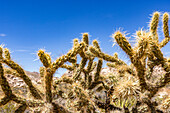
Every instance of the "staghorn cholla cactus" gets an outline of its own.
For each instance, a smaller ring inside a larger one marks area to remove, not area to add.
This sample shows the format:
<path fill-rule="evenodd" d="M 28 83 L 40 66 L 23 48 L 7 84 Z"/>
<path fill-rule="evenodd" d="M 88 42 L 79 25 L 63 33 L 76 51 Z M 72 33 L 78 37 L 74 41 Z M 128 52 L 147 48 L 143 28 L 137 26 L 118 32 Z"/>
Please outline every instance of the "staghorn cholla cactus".
<path fill-rule="evenodd" d="M 73 39 L 73 47 L 67 54 L 60 57 L 56 60 L 52 62 L 50 55 L 44 50 L 39 50 L 38 53 L 39 58 L 44 67 L 40 67 L 41 87 L 35 86 L 22 68 L 12 60 L 8 49 L 0 47 L 0 83 L 4 96 L 0 100 L 0 107 L 12 101 L 20 105 L 15 111 L 17 113 L 23 113 L 28 108 L 33 109 L 32 111 L 36 113 L 67 113 L 71 112 L 90 113 L 96 113 L 103 112 L 107 113 L 116 112 L 132 113 L 145 112 L 157 113 L 163 112 L 167 112 L 169 97 L 164 102 L 163 100 L 161 106 L 165 109 L 160 109 L 157 102 L 153 100 L 156 96 L 159 90 L 169 84 L 170 78 L 170 62 L 169 58 L 165 58 L 160 50 L 170 41 L 168 23 L 169 16 L 168 13 L 164 13 L 163 18 L 163 29 L 165 38 L 161 43 L 159 40 L 157 31 L 160 14 L 159 12 L 155 12 L 150 23 L 150 27 L 149 31 L 136 31 L 137 42 L 135 47 L 132 47 L 126 37 L 122 32 L 118 31 L 113 35 L 113 37 L 117 43 L 130 58 L 131 64 L 127 64 L 119 58 L 116 52 L 113 56 L 103 53 L 97 40 L 93 40 L 92 46 L 90 46 L 88 33 L 83 33 L 81 42 L 77 39 Z M 12 74 L 23 79 L 29 89 L 30 97 L 25 98 L 15 93 L 10 86 L 6 78 L 5 73 Z M 65 68 L 71 72 L 72 72 L 72 76 L 63 75 L 62 77 L 55 80 L 52 77 L 58 68 Z M 151 80 L 155 66 L 160 66 L 166 72 L 160 77 L 156 78 L 156 82 L 152 82 Z M 115 69 L 115 73 L 107 73 L 106 75 L 102 75 L 101 71 L 102 71 L 103 60 L 108 61 L 107 66 Z M 79 54 L 81 58 L 80 63 L 77 63 L 77 58 Z M 60 99 L 64 100 L 64 106 L 60 102 L 56 102 Z M 8 66 L 12 69 L 4 68 L 3 64 Z M 95 62 L 95 58 L 99 58 L 97 62 Z M 67 61 L 72 65 L 65 64 Z"/>

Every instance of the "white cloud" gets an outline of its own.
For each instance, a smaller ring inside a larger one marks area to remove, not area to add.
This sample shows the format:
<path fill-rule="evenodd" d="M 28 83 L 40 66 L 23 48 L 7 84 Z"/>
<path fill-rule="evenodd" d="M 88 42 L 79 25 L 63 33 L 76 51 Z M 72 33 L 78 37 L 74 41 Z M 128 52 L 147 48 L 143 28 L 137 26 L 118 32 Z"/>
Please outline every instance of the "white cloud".
<path fill-rule="evenodd" d="M 29 50 L 16 50 L 14 51 L 21 52 L 27 52 Z"/>
<path fill-rule="evenodd" d="M 2 37 L 6 36 L 6 34 L 1 33 L 0 36 Z"/>

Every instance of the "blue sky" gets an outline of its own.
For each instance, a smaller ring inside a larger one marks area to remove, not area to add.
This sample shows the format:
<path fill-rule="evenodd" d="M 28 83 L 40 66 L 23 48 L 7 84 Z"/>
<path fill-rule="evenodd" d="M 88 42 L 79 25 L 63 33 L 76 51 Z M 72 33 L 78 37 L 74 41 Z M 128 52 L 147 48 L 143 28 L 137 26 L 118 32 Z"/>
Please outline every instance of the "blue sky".
<path fill-rule="evenodd" d="M 112 55 L 114 52 L 118 52 L 121 59 L 126 60 L 126 62 L 129 62 L 128 58 L 121 49 L 117 46 L 112 47 L 113 42 L 112 41 L 111 34 L 115 32 L 117 29 L 121 28 L 129 34 L 128 36 L 133 35 L 133 33 L 141 28 L 148 29 L 148 23 L 151 17 L 150 15 L 155 11 L 166 12 L 170 12 L 170 0 L 0 0 L 0 43 L 11 50 L 12 59 L 22 66 L 25 70 L 32 71 L 38 71 L 40 66 L 42 66 L 41 62 L 37 60 L 36 52 L 40 49 L 46 49 L 47 52 L 51 52 L 52 57 L 54 60 L 63 54 L 67 53 L 67 52 L 72 46 L 72 41 L 75 37 L 81 39 L 81 33 L 86 32 L 90 33 L 90 41 L 97 38 L 100 42 L 101 47 L 103 52 L 107 53 Z M 170 56 L 168 49 L 170 49 L 170 43 L 163 50 L 166 56 Z M 160 21 L 160 26 L 159 30 L 160 34 L 160 40 L 164 39 L 163 38 L 162 31 L 162 24 Z M 55 76 L 60 76 L 65 70 L 60 69 Z M 133 40 L 132 36 L 129 40 Z"/>

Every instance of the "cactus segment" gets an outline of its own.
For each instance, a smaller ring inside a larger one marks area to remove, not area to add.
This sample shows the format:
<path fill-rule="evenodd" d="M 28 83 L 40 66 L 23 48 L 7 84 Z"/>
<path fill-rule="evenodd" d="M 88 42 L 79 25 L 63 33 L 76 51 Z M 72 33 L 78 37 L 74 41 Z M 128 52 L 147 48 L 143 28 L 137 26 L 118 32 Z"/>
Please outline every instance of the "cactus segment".
<path fill-rule="evenodd" d="M 2 89 L 6 96 L 8 96 L 8 97 L 12 95 L 12 91 L 7 80 L 4 75 L 4 70 L 2 66 L 2 63 L 0 63 L 0 84 Z"/>
<path fill-rule="evenodd" d="M 133 50 L 130 44 L 127 40 L 122 34 L 119 30 L 118 32 L 116 32 L 113 36 L 117 42 L 120 47 L 131 57 L 132 57 L 134 53 L 133 54 Z"/>
<path fill-rule="evenodd" d="M 102 52 L 101 52 L 95 48 L 91 46 L 90 45 L 89 49 L 94 55 L 107 61 L 115 62 L 119 62 L 118 59 L 117 59 L 114 57 L 109 55 Z"/>
<path fill-rule="evenodd" d="M 46 68 L 50 66 L 51 62 L 51 60 L 50 56 L 46 53 L 45 52 L 44 50 L 40 50 L 38 51 L 38 55 L 40 59 L 40 60 Z"/>
<path fill-rule="evenodd" d="M 9 98 L 10 97 L 5 95 L 2 99 L 1 97 L 0 103 L 0 107 L 3 105 L 7 104 L 11 99 Z"/>
<path fill-rule="evenodd" d="M 86 33 L 83 33 L 83 38 L 82 38 L 84 43 L 87 45 L 89 45 L 89 36 L 88 35 L 90 34 Z"/>
<path fill-rule="evenodd" d="M 160 48 L 164 47 L 170 40 L 169 31 L 168 22 L 169 18 L 169 14 L 168 13 L 164 13 L 163 18 L 163 30 L 165 38 L 165 40 L 164 38 L 160 44 L 159 43 Z"/>
<path fill-rule="evenodd" d="M 152 17 L 150 24 L 150 29 L 151 35 L 153 35 L 152 39 L 156 41 L 158 43 L 159 42 L 158 38 L 157 29 L 158 29 L 159 17 L 160 13 L 159 12 L 155 12 Z"/>
<path fill-rule="evenodd" d="M 100 76 L 100 73 L 102 68 L 103 60 L 101 59 L 99 59 L 98 62 L 96 71 L 94 75 L 95 76 L 94 81 L 98 81 Z"/>
<path fill-rule="evenodd" d="M 11 59 L 10 53 L 8 49 L 6 48 L 5 47 L 4 52 L 5 58 L 9 60 Z"/>

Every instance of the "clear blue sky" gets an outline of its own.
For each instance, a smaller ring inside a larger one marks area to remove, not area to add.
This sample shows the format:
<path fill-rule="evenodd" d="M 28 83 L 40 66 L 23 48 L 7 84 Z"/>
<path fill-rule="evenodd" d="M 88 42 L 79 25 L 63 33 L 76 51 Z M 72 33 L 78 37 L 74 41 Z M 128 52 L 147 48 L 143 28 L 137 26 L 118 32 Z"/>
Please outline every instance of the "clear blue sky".
<path fill-rule="evenodd" d="M 32 71 L 38 71 L 40 66 L 43 66 L 39 60 L 34 61 L 37 57 L 36 53 L 39 49 L 44 48 L 49 52 L 51 52 L 52 57 L 54 60 L 58 57 L 67 52 L 72 46 L 72 41 L 75 37 L 81 39 L 81 33 L 87 32 L 91 35 L 90 40 L 99 39 L 102 50 L 103 51 L 109 54 L 113 54 L 114 52 L 118 52 L 121 59 L 128 61 L 128 57 L 121 50 L 118 46 L 112 47 L 111 35 L 116 29 L 123 28 L 124 31 L 126 31 L 132 35 L 137 30 L 141 28 L 148 29 L 148 23 L 150 19 L 150 15 L 155 11 L 166 12 L 170 12 L 170 0 L 0 0 L 0 43 L 7 45 L 5 46 L 11 50 L 12 59 L 21 65 L 25 70 Z M 165 56 L 170 56 L 168 49 L 170 49 L 170 43 L 162 50 L 165 52 Z M 163 39 L 162 30 L 162 23 L 160 23 L 160 36 L 161 40 Z M 63 72 L 63 70 L 59 70 L 57 76 L 60 76 Z"/>

